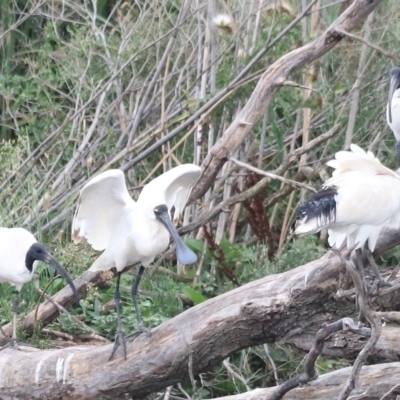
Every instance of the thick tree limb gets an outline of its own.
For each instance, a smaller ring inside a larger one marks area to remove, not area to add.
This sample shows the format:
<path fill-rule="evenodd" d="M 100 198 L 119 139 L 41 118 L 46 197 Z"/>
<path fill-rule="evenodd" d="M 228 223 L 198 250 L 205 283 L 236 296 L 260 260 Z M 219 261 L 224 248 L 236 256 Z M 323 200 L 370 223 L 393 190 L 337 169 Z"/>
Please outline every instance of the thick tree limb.
<path fill-rule="evenodd" d="M 0 398 L 16 394 L 33 398 L 41 396 L 51 399 L 91 399 L 106 398 L 121 399 L 127 393 L 134 398 L 140 398 L 146 395 L 195 376 L 199 373 L 213 368 L 234 352 L 253 345 L 287 340 L 305 332 L 317 332 L 326 321 L 333 321 L 356 313 L 354 303 L 335 299 L 340 276 L 344 271 L 343 262 L 332 252 L 328 252 L 324 257 L 284 273 L 265 277 L 198 305 L 186 311 L 169 321 L 152 330 L 152 337 L 142 336 L 127 345 L 127 361 L 123 362 L 120 353 L 112 362 L 107 362 L 112 345 L 94 347 L 73 347 L 60 350 L 49 350 L 25 353 L 7 349 L 0 353 Z M 385 234 L 378 244 L 378 249 L 387 248 L 399 244 L 400 236 L 400 232 Z M 400 304 L 400 294 L 391 294 L 390 307 L 395 310 Z"/>
<path fill-rule="evenodd" d="M 350 360 L 354 360 L 365 345 L 365 336 L 348 331 L 346 332 L 341 331 L 334 334 L 326 340 L 321 354 L 328 357 L 339 358 L 344 358 Z M 383 327 L 381 336 L 368 358 L 369 361 L 375 363 L 392 361 L 396 361 L 400 360 L 400 330 L 398 325 L 387 325 Z M 295 336 L 285 339 L 284 342 L 304 351 L 309 351 L 311 348 L 315 339 L 315 333 L 311 331 L 305 331 Z"/>
<path fill-rule="evenodd" d="M 357 386 L 352 393 L 353 399 L 373 400 L 383 398 L 384 394 L 391 393 L 383 399 L 388 400 L 395 400 L 400 393 L 399 379 L 400 375 L 400 362 L 392 362 L 394 363 L 381 364 L 369 366 L 365 366 L 360 373 L 360 378 Z M 286 399 L 299 400 L 309 400 L 336 399 L 347 379 L 351 371 L 350 366 L 321 376 L 317 380 L 310 382 L 305 386 L 292 390 Z M 276 388 L 267 388 L 263 389 L 257 389 L 252 391 L 237 395 L 222 397 L 213 400 L 270 400 Z"/>
<path fill-rule="evenodd" d="M 355 0 L 351 6 L 318 38 L 304 46 L 294 50 L 282 57 L 269 67 L 262 76 L 248 101 L 231 124 L 213 147 L 203 162 L 204 173 L 199 182 L 192 191 L 191 198 L 196 199 L 202 196 L 213 183 L 222 166 L 233 154 L 267 110 L 270 102 L 278 90 L 289 76 L 304 66 L 321 57 L 340 42 L 345 36 L 337 31 L 351 31 L 361 23 L 379 4 L 382 0 Z"/>
<path fill-rule="evenodd" d="M 285 394 L 297 387 L 318 378 L 318 374 L 315 369 L 315 363 L 323 348 L 325 340 L 332 334 L 341 330 L 350 330 L 354 332 L 359 332 L 360 330 L 354 323 L 354 321 L 350 318 L 343 318 L 343 319 L 327 325 L 322 328 L 317 332 L 314 344 L 307 357 L 305 365 L 305 372 L 292 378 L 281 384 L 271 396 L 270 400 L 281 400 Z M 370 330 L 363 329 L 370 336 Z"/>
<path fill-rule="evenodd" d="M 339 252 L 340 259 L 345 262 L 346 269 L 351 276 L 358 295 L 358 304 L 363 315 L 370 324 L 372 332 L 370 338 L 357 357 L 353 365 L 351 373 L 345 386 L 342 390 L 337 400 L 346 400 L 355 387 L 361 371 L 361 369 L 365 362 L 377 343 L 382 331 L 382 327 L 380 318 L 376 316 L 374 311 L 369 304 L 368 293 L 365 286 L 365 282 L 362 277 L 364 276 L 363 265 L 359 265 L 359 269 L 357 272 L 352 261 L 345 260 Z"/>

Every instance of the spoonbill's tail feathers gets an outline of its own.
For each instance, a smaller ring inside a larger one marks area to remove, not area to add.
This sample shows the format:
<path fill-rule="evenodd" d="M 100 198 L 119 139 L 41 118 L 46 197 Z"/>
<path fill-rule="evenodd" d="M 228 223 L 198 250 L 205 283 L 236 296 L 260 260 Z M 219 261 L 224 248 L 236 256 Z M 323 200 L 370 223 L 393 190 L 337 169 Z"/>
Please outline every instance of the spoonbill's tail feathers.
<path fill-rule="evenodd" d="M 337 192 L 335 188 L 329 188 L 313 195 L 310 200 L 304 203 L 299 207 L 298 212 L 297 219 L 294 225 L 294 233 L 300 235 L 318 232 L 336 220 L 336 200 Z"/>

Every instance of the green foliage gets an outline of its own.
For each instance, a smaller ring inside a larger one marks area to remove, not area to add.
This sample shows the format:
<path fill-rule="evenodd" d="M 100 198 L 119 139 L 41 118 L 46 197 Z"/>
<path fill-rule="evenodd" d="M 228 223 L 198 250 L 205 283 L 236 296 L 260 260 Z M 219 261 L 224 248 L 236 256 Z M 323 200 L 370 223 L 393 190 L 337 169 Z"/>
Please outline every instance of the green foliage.
<path fill-rule="evenodd" d="M 71 213 L 81 184 L 103 167 L 118 167 L 131 156 L 139 154 L 160 138 L 185 122 L 214 96 L 209 89 L 211 64 L 202 69 L 211 53 L 205 38 L 208 21 L 206 6 L 192 12 L 178 28 L 174 29 L 182 4 L 176 1 L 154 2 L 123 2 L 98 0 L 96 16 L 93 3 L 63 1 L 63 17 L 52 18 L 59 13 L 57 2 L 48 2 L 0 39 L 0 130 L 0 185 L 7 181 L 0 193 L 0 218 L 2 226 L 25 226 L 36 234 L 75 278 L 85 272 L 99 255 L 86 244 L 76 246 L 70 242 Z M 146 273 L 140 287 L 140 306 L 146 326 L 155 327 L 189 308 L 186 297 L 196 305 L 235 288 L 232 275 L 243 284 L 305 264 L 323 255 L 327 247 L 315 235 L 286 241 L 282 226 L 293 221 L 294 210 L 300 198 L 299 190 L 292 198 L 284 194 L 266 208 L 265 213 L 271 224 L 271 236 L 277 247 L 265 240 L 254 241 L 245 210 L 239 211 L 234 240 L 229 240 L 233 217 L 229 212 L 224 234 L 218 244 L 224 259 L 205 246 L 205 239 L 185 238 L 186 242 L 203 260 L 197 276 L 198 265 L 187 270 L 184 282 L 159 270 Z M 255 29 L 255 2 L 227 2 L 236 21 L 233 32 L 217 30 L 215 40 L 215 82 L 217 91 L 231 88 L 231 83 L 251 61 L 252 66 L 246 78 L 225 97 L 201 116 L 202 137 L 185 136 L 194 125 L 187 126 L 160 151 L 154 152 L 128 173 L 129 188 L 140 187 L 143 181 L 178 163 L 192 162 L 194 152 L 199 153 L 201 162 L 244 105 L 257 85 L 259 76 L 280 57 L 312 39 L 308 30 L 304 38 L 300 23 L 269 48 L 270 43 L 298 16 L 300 3 L 292 2 L 295 9 L 263 8 L 259 15 L 259 26 Z M 256 165 L 259 159 L 263 170 L 274 170 L 280 166 L 290 147 L 301 147 L 301 132 L 303 108 L 311 109 L 310 139 L 325 133 L 336 123 L 340 124 L 340 134 L 308 155 L 307 166 L 319 173 L 328 159 L 343 146 L 352 92 L 357 75 L 361 43 L 343 40 L 342 44 L 314 63 L 313 92 L 305 101 L 302 88 L 283 85 L 269 105 L 264 129 L 261 121 L 252 128 L 251 135 L 234 156 Z M 187 382 L 183 386 L 193 397 L 208 398 L 244 392 L 250 387 L 273 386 L 275 382 L 271 366 L 265 354 L 267 350 L 277 366 L 280 378 L 287 379 L 300 369 L 304 354 L 282 345 L 268 345 L 242 350 L 230 357 L 230 363 L 243 380 L 232 377 L 222 365 L 202 375 L 197 394 Z M 388 166 L 395 168 L 394 140 L 383 122 L 386 98 L 388 63 L 372 49 L 368 49 L 368 68 L 364 68 L 353 141 L 366 148 L 372 143 L 372 148 Z M 114 280 L 109 288 L 90 288 L 87 298 L 69 311 L 100 334 L 112 340 L 117 327 L 115 310 L 104 311 L 105 306 L 113 300 L 115 285 Z M 369 40 L 391 53 L 399 42 L 400 28 L 396 22 L 397 3 L 392 0 L 378 10 Z M 16 23 L 22 10 L 28 16 L 33 1 L 0 1 L 1 36 Z M 123 323 L 127 333 L 138 328 L 130 291 L 136 268 L 121 280 Z M 211 196 L 214 205 L 226 198 L 225 189 L 242 190 L 244 169 L 233 171 L 225 188 L 219 187 L 219 176 Z M 54 271 L 42 264 L 38 270 L 41 288 L 54 295 L 66 283 L 60 279 L 53 281 Z M 88 332 L 68 316 L 62 315 L 47 328 L 79 336 Z M 8 323 L 11 318 L 12 286 L 0 284 L 0 323 Z M 27 313 L 36 307 L 40 297 L 31 283 L 24 286 L 21 296 L 21 313 Z M 321 7 L 321 32 L 337 18 L 343 5 L 334 3 Z M 161 63 L 173 33 L 177 43 L 168 51 L 168 60 L 144 102 L 144 96 Z M 262 194 L 265 205 L 287 186 L 274 180 Z M 322 373 L 342 367 L 345 363 L 320 357 L 316 363 Z M 400 250 L 394 249 L 382 258 L 381 265 L 400 264 Z M 26 338 L 41 347 L 51 347 L 55 344 L 39 331 L 35 338 Z M 127 141 L 143 100 L 144 109 L 130 146 Z M 303 86 L 308 68 L 286 77 Z M 210 206 L 202 199 L 194 207 L 194 218 Z M 284 176 L 297 180 L 298 165 L 294 162 Z M 323 179 L 318 177 L 306 183 L 319 189 Z M 254 57 L 268 46 L 268 51 L 253 64 Z M 165 268 L 175 271 L 176 265 L 162 260 Z M 205 96 L 199 96 L 204 76 L 206 83 Z M 279 254 L 275 253 L 282 234 L 284 238 Z M 214 218 L 211 230 L 215 236 L 217 222 Z M 31 157 L 37 149 L 43 150 L 39 157 Z M 171 149 L 172 157 L 160 160 Z M 73 167 L 64 174 L 64 168 L 71 163 Z M 67 120 L 64 129 L 57 130 Z"/>

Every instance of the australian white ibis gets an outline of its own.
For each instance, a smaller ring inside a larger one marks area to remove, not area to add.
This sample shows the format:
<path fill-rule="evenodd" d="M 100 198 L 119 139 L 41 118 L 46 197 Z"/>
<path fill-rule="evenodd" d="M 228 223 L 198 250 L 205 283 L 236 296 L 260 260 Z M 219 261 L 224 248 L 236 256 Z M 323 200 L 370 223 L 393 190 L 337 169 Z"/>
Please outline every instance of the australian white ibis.
<path fill-rule="evenodd" d="M 341 151 L 335 154 L 335 160 L 330 161 L 326 164 L 334 169 L 332 177 L 325 182 L 324 190 L 312 196 L 310 200 L 300 206 L 295 224 L 295 233 L 299 235 L 318 232 L 324 228 L 328 229 L 328 242 L 333 247 L 339 248 L 347 241 L 347 248 L 362 249 L 380 282 L 386 284 L 381 278 L 377 267 L 371 254 L 374 250 L 380 233 L 384 228 L 396 229 L 400 227 L 400 175 L 381 164 L 371 151 L 366 152 L 356 145 L 352 144 L 349 151 Z"/>
<path fill-rule="evenodd" d="M 30 281 L 35 277 L 34 273 L 39 261 L 43 261 L 52 267 L 66 279 L 72 290 L 77 303 L 79 303 L 79 297 L 72 280 L 67 272 L 51 254 L 45 246 L 37 242 L 34 236 L 28 231 L 22 228 L 0 228 L 0 282 L 7 282 L 15 287 L 15 295 L 12 308 L 13 314 L 13 331 L 11 341 L 1 349 L 11 346 L 16 346 L 19 342 L 16 331 L 18 309 L 19 307 L 19 294 L 24 284 Z"/>
<path fill-rule="evenodd" d="M 390 85 L 386 115 L 388 124 L 393 132 L 396 139 L 396 156 L 398 165 L 400 168 L 400 67 L 394 67 L 390 72 Z"/>
<path fill-rule="evenodd" d="M 188 248 L 179 236 L 170 217 L 171 210 L 174 206 L 174 222 L 177 222 L 183 211 L 192 188 L 200 177 L 201 171 L 200 167 L 192 164 L 185 164 L 174 168 L 156 178 L 144 186 L 136 203 L 131 197 L 126 187 L 124 173 L 120 170 L 109 170 L 102 173 L 88 182 L 81 191 L 72 226 L 72 236 L 75 243 L 80 242 L 83 237 L 95 250 L 104 251 L 94 262 L 90 270 L 106 270 L 115 267 L 117 271 L 117 278 L 115 294 L 118 327 L 113 350 L 110 357 L 112 359 L 119 345 L 121 345 L 126 360 L 125 336 L 122 328 L 120 310 L 120 294 L 119 287 L 121 274 L 126 267 L 139 263 L 140 267 L 137 276 L 132 285 L 131 293 L 137 315 L 138 325 L 138 332 L 145 332 L 137 300 L 137 289 L 145 267 L 149 266 L 157 255 L 161 254 L 168 247 L 171 236 L 175 243 L 177 258 L 182 264 L 192 264 L 198 260 L 196 254 Z"/>

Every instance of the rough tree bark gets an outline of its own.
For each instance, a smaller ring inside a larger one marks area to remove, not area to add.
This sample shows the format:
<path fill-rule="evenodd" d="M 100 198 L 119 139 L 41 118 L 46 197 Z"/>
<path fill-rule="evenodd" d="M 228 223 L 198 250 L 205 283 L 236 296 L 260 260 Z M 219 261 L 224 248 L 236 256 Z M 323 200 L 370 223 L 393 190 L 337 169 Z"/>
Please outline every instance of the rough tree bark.
<path fill-rule="evenodd" d="M 346 36 L 338 31 L 351 31 L 362 23 L 365 19 L 379 4 L 382 0 L 355 0 L 349 8 L 319 37 L 313 41 L 299 48 L 294 50 L 282 57 L 269 67 L 262 76 L 248 101 L 232 123 L 213 147 L 203 162 L 204 173 L 199 182 L 193 190 L 190 199 L 196 199 L 202 196 L 212 184 L 223 165 L 233 154 L 265 113 L 272 99 L 289 75 L 324 55 L 341 41 Z"/>
<path fill-rule="evenodd" d="M 356 314 L 354 303 L 349 301 L 337 301 L 335 295 L 338 289 L 340 279 L 345 270 L 339 258 L 329 251 L 324 257 L 284 273 L 265 277 L 210 300 L 188 310 L 169 321 L 152 330 L 152 337 L 140 337 L 127 345 L 127 362 L 123 361 L 119 352 L 112 362 L 107 361 L 112 345 L 93 347 L 72 347 L 60 350 L 46 350 L 27 353 L 6 349 L 0 353 L 0 399 L 15 396 L 20 398 L 75 399 L 125 398 L 127 392 L 134 398 L 141 398 L 151 393 L 189 378 L 189 365 L 194 375 L 212 368 L 235 351 L 254 345 L 288 340 L 306 332 L 316 332 L 325 322 Z M 400 243 L 400 232 L 385 234 L 378 244 L 378 251 L 381 252 Z M 400 294 L 394 294 L 390 300 L 392 310 L 400 305 Z M 396 349 L 391 353 L 382 334 L 382 346 L 392 357 L 396 357 Z M 391 382 L 386 375 L 382 382 Z"/>
<path fill-rule="evenodd" d="M 396 400 L 397 395 L 400 395 L 400 387 L 399 383 L 400 371 L 400 362 L 383 364 L 364 367 L 361 372 L 359 382 L 356 389 L 354 389 L 351 395 L 353 399 L 366 400 L 375 400 L 379 399 L 386 400 Z M 294 389 L 283 399 L 298 400 L 309 400 L 336 399 L 349 376 L 352 368 L 348 367 L 320 376 L 317 380 L 313 381 L 302 387 Z M 242 394 L 218 398 L 213 400 L 269 400 L 275 389 L 276 388 L 266 388 L 253 390 Z M 386 393 L 388 395 L 383 397 Z"/>

